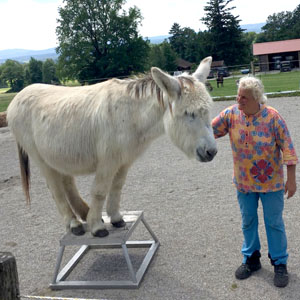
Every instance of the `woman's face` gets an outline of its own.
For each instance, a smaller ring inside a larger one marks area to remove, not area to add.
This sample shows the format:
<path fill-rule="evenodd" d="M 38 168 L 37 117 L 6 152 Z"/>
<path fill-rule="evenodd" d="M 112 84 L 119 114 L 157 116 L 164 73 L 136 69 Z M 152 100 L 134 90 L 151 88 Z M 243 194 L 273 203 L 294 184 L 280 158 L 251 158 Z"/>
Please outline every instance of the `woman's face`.
<path fill-rule="evenodd" d="M 247 115 L 249 115 L 256 114 L 259 110 L 260 107 L 258 102 L 255 100 L 251 91 L 252 90 L 245 90 L 247 89 L 240 88 L 238 91 L 237 99 L 238 107 L 241 110 Z"/>

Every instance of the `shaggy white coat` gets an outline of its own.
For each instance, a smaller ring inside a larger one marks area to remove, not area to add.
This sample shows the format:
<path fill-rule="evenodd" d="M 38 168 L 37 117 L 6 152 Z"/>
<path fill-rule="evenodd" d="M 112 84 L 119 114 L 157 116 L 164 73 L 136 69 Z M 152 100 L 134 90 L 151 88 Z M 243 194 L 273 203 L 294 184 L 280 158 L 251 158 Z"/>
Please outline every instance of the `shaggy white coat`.
<path fill-rule="evenodd" d="M 75 229 L 81 226 L 81 220 L 87 220 L 88 226 L 94 236 L 103 236 L 108 234 L 102 221 L 102 211 L 105 199 L 107 199 L 106 209 L 112 223 L 123 221 L 119 211 L 121 190 L 124 184 L 128 169 L 140 154 L 149 146 L 150 142 L 165 132 L 169 135 L 173 143 L 189 157 L 193 157 L 201 161 L 210 161 L 215 156 L 217 149 L 210 122 L 209 110 L 212 101 L 203 83 L 209 73 L 212 58 L 208 57 L 201 62 L 196 72 L 191 76 L 172 77 L 157 68 L 151 68 L 151 78 L 128 80 L 114 79 L 90 86 L 76 87 L 67 87 L 38 84 L 31 85 L 20 92 L 9 105 L 7 113 L 8 124 L 16 140 L 20 150 L 21 168 L 26 162 L 26 154 L 35 161 L 45 178 L 54 199 L 68 229 Z M 75 186 L 74 175 L 96 173 L 91 191 L 92 199 L 90 207 L 82 200 Z M 29 198 L 28 170 L 22 173 L 25 192 Z"/>

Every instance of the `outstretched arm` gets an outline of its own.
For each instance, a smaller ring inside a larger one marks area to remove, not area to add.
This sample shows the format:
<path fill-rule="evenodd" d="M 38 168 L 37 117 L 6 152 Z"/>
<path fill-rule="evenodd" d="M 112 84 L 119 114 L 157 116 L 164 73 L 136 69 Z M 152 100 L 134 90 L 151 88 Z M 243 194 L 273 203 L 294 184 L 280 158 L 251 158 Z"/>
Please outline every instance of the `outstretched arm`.
<path fill-rule="evenodd" d="M 287 192 L 287 198 L 288 198 L 292 197 L 295 193 L 297 188 L 296 185 L 296 165 L 287 165 L 287 180 L 285 186 L 285 195 Z"/>
<path fill-rule="evenodd" d="M 228 120 L 228 114 L 225 114 L 225 110 L 220 113 L 213 119 L 211 123 L 213 130 L 215 138 L 219 138 L 226 135 L 228 132 L 228 123 L 227 118 Z"/>

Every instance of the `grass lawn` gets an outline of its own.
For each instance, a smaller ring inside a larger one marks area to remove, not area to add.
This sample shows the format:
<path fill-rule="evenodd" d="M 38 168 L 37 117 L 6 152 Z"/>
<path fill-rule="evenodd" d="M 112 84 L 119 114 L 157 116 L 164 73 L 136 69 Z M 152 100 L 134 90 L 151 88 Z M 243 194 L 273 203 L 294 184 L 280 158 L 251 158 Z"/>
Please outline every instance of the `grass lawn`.
<path fill-rule="evenodd" d="M 287 91 L 297 91 L 296 93 L 288 94 L 275 94 L 276 97 L 281 96 L 300 96 L 300 71 L 293 71 L 289 72 L 283 72 L 263 74 L 257 74 L 256 76 L 261 79 L 265 87 L 265 93 L 279 93 Z M 237 92 L 237 88 L 236 81 L 241 77 L 235 76 L 236 77 L 224 78 L 224 82 L 223 87 L 217 88 L 216 78 L 208 81 L 212 85 L 213 89 L 210 93 L 212 97 L 216 97 L 215 100 L 226 100 L 225 96 L 234 96 L 230 100 L 235 98 Z M 13 98 L 17 93 L 4 93 L 9 89 L 0 89 L 0 112 L 5 111 L 8 105 Z M 79 82 L 71 81 L 64 84 L 70 86 L 77 86 Z M 272 97 L 270 94 L 268 97 Z"/>
<path fill-rule="evenodd" d="M 11 101 L 17 93 L 4 93 L 9 89 L 0 89 L 0 112 L 6 111 L 7 107 Z"/>
<path fill-rule="evenodd" d="M 8 88 L 0 88 L 0 94 L 5 93 L 10 89 Z"/>
<path fill-rule="evenodd" d="M 260 74 L 256 75 L 263 83 L 265 87 L 265 93 L 279 93 L 285 91 L 291 91 L 300 90 L 300 72 L 293 71 L 293 72 L 278 73 L 272 74 L 271 73 L 267 74 Z M 216 97 L 235 96 L 237 92 L 237 88 L 236 81 L 240 77 L 235 77 L 231 78 L 224 78 L 224 83 L 223 87 L 217 87 L 216 79 L 210 80 L 209 81 L 213 88 L 213 92 L 210 92 L 211 96 Z"/>

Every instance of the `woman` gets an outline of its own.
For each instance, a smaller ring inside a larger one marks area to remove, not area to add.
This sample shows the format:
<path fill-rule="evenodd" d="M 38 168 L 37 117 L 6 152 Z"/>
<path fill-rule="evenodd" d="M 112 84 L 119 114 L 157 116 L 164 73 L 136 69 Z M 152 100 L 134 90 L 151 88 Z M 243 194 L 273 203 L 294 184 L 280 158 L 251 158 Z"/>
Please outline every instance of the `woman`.
<path fill-rule="evenodd" d="M 274 268 L 274 285 L 278 287 L 285 287 L 288 283 L 287 261 L 288 257 L 287 248 L 287 240 L 282 216 L 284 205 L 284 194 L 287 193 L 287 198 L 292 197 L 296 191 L 296 184 L 295 171 L 298 160 L 288 129 L 284 120 L 274 108 L 265 105 L 266 99 L 261 81 L 253 77 L 244 77 L 239 82 L 238 89 L 237 104 L 229 107 L 224 110 L 212 121 L 215 137 L 219 138 L 229 133 L 233 156 L 234 170 L 233 181 L 237 189 L 237 196 L 242 217 L 242 227 L 244 238 L 242 247 L 243 261 L 241 266 L 236 270 L 235 275 L 237 279 L 246 279 L 255 271 L 261 269 L 260 258 L 260 242 L 258 232 L 258 218 L 257 211 L 259 198 L 262 204 L 269 251 L 269 257 Z M 287 180 L 285 184 L 283 168 L 284 163 L 287 167 Z"/>

